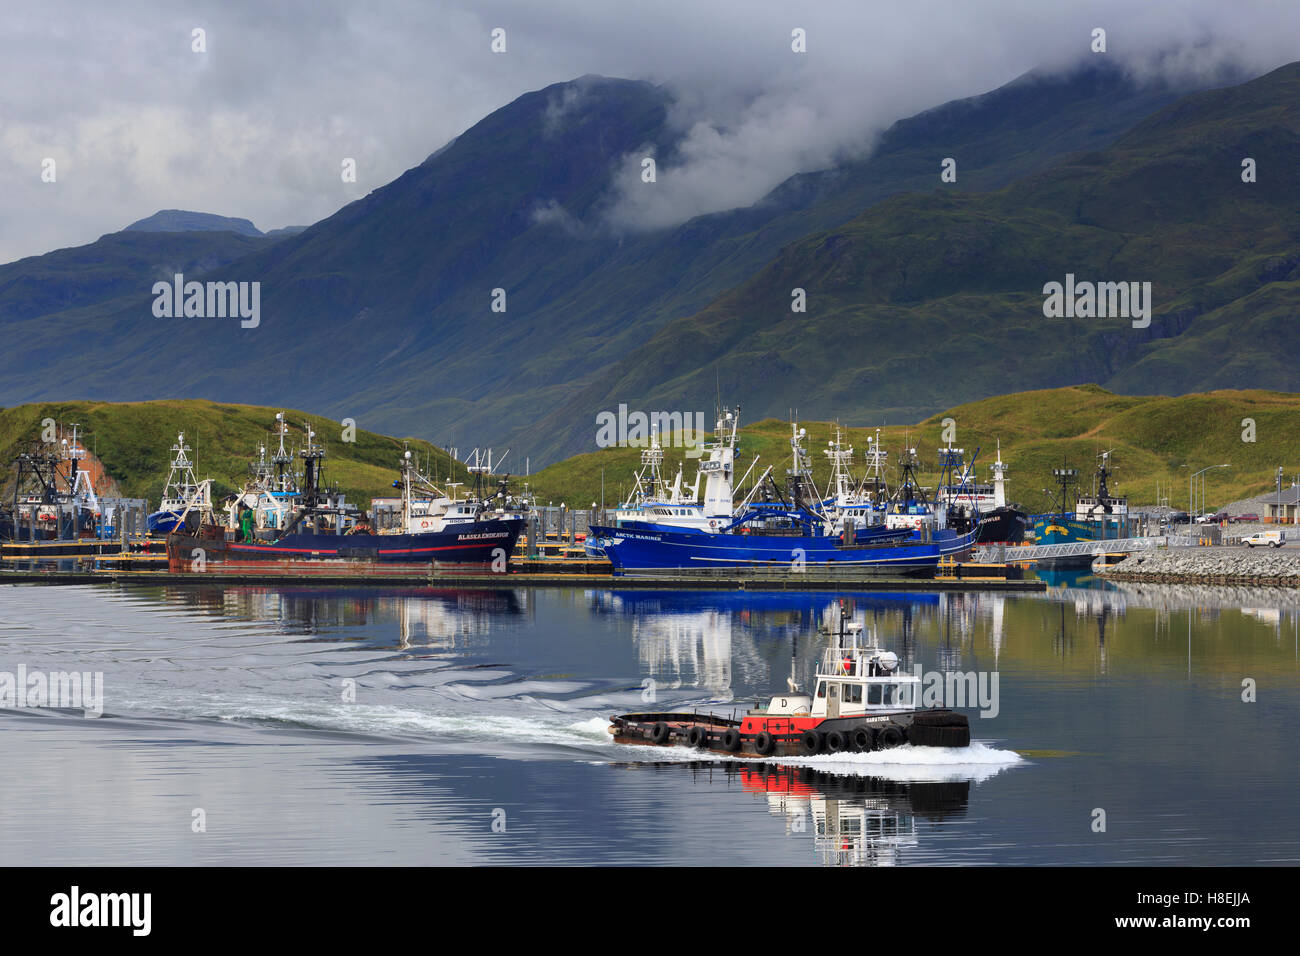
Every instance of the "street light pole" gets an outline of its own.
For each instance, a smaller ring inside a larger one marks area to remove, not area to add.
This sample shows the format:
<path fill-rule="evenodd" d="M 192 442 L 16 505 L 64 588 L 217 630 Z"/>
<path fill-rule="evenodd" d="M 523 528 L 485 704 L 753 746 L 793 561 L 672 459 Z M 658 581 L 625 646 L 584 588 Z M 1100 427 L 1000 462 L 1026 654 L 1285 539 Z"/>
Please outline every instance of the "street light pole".
<path fill-rule="evenodd" d="M 1281 523 L 1281 513 L 1280 498 L 1281 484 L 1283 473 L 1283 466 L 1278 466 L 1276 475 L 1277 489 L 1277 499 L 1275 507 L 1275 522 Z"/>
<path fill-rule="evenodd" d="M 1193 497 L 1193 493 L 1194 483 L 1196 478 L 1213 469 L 1231 467 L 1227 464 L 1216 465 L 1208 466 L 1193 474 L 1189 480 L 1189 499 Z M 1195 510 L 1189 520 L 1194 523 L 1196 516 Z M 1204 478 L 1202 481 L 1202 488 L 1204 488 Z M 1194 501 L 1191 506 L 1195 508 Z M 1280 488 L 1280 477 L 1279 479 L 1279 490 Z M 1205 492 L 1202 492 L 1203 497 Z"/>

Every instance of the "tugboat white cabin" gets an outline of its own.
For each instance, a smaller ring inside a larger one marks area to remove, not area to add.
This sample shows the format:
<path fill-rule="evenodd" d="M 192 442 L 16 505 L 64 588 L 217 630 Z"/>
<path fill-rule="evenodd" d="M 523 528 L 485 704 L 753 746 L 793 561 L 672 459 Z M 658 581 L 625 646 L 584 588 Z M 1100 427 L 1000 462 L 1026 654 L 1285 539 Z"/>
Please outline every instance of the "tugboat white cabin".
<path fill-rule="evenodd" d="M 849 624 L 846 632 L 847 644 L 825 649 L 817 671 L 813 695 L 794 693 L 772 697 L 766 710 L 753 710 L 750 714 L 805 716 L 820 718 L 881 715 L 917 709 L 920 699 L 920 679 L 899 670 L 899 660 L 896 654 L 873 645 L 863 647 L 858 641 L 862 625 Z"/>

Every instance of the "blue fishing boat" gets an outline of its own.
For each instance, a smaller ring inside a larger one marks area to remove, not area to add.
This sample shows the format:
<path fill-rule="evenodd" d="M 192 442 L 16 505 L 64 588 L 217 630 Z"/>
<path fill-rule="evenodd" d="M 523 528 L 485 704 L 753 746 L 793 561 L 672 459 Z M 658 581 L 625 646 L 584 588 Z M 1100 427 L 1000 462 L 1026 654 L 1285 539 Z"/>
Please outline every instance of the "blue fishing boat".
<path fill-rule="evenodd" d="M 782 490 L 771 477 L 770 466 L 739 505 L 732 505 L 733 471 L 736 448 L 736 417 L 727 412 L 719 418 L 716 443 L 706 446 L 709 456 L 700 466 L 706 480 L 702 523 L 688 525 L 656 520 L 654 514 L 609 525 L 592 525 L 593 542 L 610 561 L 615 573 L 664 570 L 761 569 L 800 571 L 834 566 L 870 573 L 930 573 L 941 558 L 969 552 L 975 534 L 962 535 L 938 522 L 919 527 L 882 521 L 873 507 L 860 515 L 872 522 L 859 526 L 851 506 L 857 503 L 846 480 L 833 488 L 831 497 L 819 492 L 813 481 L 809 457 L 803 446 L 806 431 L 793 422 L 790 442 L 793 459 Z M 838 440 L 830 445 L 833 452 L 841 451 Z"/>
<path fill-rule="evenodd" d="M 1077 476 L 1077 471 L 1064 465 L 1052 472 L 1060 488 L 1060 494 L 1057 511 L 1032 517 L 1037 544 L 1066 544 L 1125 537 L 1129 534 L 1129 513 L 1127 497 L 1111 495 L 1108 483 L 1114 473 L 1110 466 L 1110 451 L 1099 455 L 1099 463 L 1094 476 L 1094 493 L 1077 497 L 1071 513 L 1071 488 Z"/>
<path fill-rule="evenodd" d="M 840 536 L 820 532 L 806 512 L 787 511 L 779 516 L 765 509 L 755 509 L 721 532 L 705 533 L 684 529 L 592 526 L 592 531 L 599 539 L 616 575 L 631 571 L 737 569 L 801 570 L 833 567 L 873 573 L 931 573 L 942 557 L 957 557 L 970 551 L 976 532 L 960 535 L 949 529 L 935 529 L 927 540 L 907 529 L 871 528 Z M 784 529 L 773 524 L 780 517 L 789 523 Z"/>
<path fill-rule="evenodd" d="M 190 446 L 185 443 L 184 434 L 179 432 L 176 444 L 171 447 L 174 454 L 159 510 L 149 514 L 147 518 L 147 526 L 150 534 L 165 535 L 184 530 L 184 522 L 188 520 L 195 527 L 202 522 L 211 520 L 210 485 L 196 480 L 193 469 L 193 461 L 189 458 Z"/>

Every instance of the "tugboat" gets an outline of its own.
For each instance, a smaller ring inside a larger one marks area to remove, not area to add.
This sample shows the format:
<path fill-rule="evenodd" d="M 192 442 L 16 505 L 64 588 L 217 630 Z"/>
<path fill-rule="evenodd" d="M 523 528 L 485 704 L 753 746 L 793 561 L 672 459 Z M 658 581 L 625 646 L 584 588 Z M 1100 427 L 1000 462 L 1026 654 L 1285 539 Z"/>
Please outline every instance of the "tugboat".
<path fill-rule="evenodd" d="M 847 627 L 841 614 L 837 645 L 825 651 L 816 673 L 814 695 L 800 693 L 793 678 L 789 679 L 790 692 L 772 697 L 767 706 L 751 709 L 740 719 L 693 713 L 634 713 L 613 717 L 609 730 L 617 744 L 681 745 L 730 755 L 781 756 L 808 756 L 822 753 L 867 752 L 900 746 L 965 747 L 971 742 L 967 717 L 946 709 L 920 707 L 921 679 L 901 672 L 898 656 L 877 646 L 859 645 L 860 627 Z"/>

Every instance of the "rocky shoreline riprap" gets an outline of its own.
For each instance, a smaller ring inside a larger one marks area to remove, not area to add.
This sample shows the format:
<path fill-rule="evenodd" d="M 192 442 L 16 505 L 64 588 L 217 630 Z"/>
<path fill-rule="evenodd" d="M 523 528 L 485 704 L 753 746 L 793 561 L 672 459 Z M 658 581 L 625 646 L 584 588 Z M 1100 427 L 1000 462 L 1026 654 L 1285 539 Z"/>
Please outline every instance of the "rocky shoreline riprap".
<path fill-rule="evenodd" d="M 1300 587 L 1300 550 L 1284 549 L 1240 549 L 1191 547 L 1137 552 L 1104 572 L 1104 577 L 1123 581 L 1217 584 L 1246 584 Z"/>

